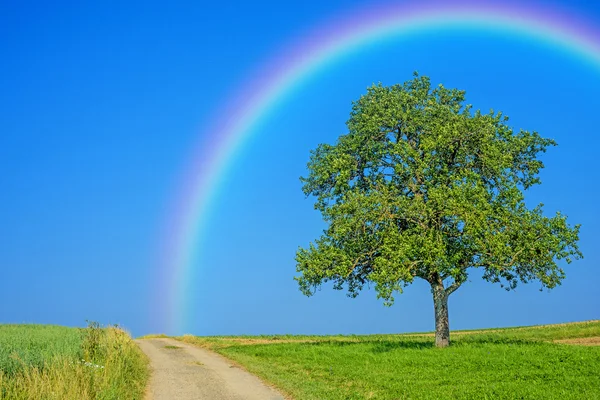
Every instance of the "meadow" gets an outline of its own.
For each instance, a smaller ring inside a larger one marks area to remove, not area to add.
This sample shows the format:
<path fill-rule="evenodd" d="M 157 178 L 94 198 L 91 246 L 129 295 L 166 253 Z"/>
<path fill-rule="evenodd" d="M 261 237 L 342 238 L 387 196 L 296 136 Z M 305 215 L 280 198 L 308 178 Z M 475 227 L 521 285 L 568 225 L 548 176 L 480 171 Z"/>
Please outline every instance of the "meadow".
<path fill-rule="evenodd" d="M 86 329 L 46 325 L 0 325 L 0 399 L 142 399 L 148 377 L 148 360 L 126 332 L 116 326 L 104 328 L 95 323 L 90 323 Z"/>
<path fill-rule="evenodd" d="M 544 326 L 453 332 L 451 346 L 444 349 L 434 348 L 432 334 L 373 335 L 361 336 L 278 336 L 198 337 L 187 335 L 176 339 L 216 351 L 278 388 L 293 399 L 489 399 L 600 399 L 600 346 L 575 345 L 571 342 L 595 343 L 600 336 L 600 320 L 579 323 Z"/>

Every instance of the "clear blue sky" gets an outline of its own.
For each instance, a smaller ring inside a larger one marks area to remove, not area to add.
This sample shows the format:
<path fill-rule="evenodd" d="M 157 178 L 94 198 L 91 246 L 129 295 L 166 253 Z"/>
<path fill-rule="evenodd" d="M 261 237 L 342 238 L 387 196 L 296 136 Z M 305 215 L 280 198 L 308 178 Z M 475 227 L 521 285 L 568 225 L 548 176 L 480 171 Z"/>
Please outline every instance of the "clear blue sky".
<path fill-rule="evenodd" d="M 137 335 L 165 330 L 152 307 L 160 294 L 152 291 L 159 267 L 161 231 L 173 201 L 179 178 L 202 128 L 221 104 L 258 66 L 303 31 L 365 1 L 306 1 L 296 4 L 278 1 L 173 4 L 169 2 L 97 2 L 93 5 L 76 2 L 1 2 L 0 16 L 0 323 L 30 322 L 83 326 L 86 320 L 121 324 Z M 539 292 L 539 284 L 522 285 L 513 293 L 479 279 L 477 274 L 450 298 L 450 321 L 452 329 L 551 323 L 600 318 L 600 267 L 600 212 L 598 208 L 598 94 L 600 90 L 600 69 L 569 54 L 530 40 L 488 32 L 455 30 L 391 39 L 354 52 L 311 77 L 303 87 L 279 106 L 239 155 L 212 216 L 211 235 L 195 279 L 194 318 L 186 329 L 195 334 L 348 333 L 408 332 L 433 329 L 433 305 L 427 284 L 417 283 L 407 289 L 392 308 L 385 308 L 370 289 L 353 300 L 327 286 L 310 299 L 302 296 L 295 283 L 294 251 L 319 235 L 323 225 L 310 200 L 304 198 L 298 176 L 304 175 L 309 150 L 342 134 L 351 104 L 373 82 L 392 84 L 408 80 L 415 69 L 435 82 L 467 90 L 467 100 L 477 108 L 503 110 L 515 128 L 536 130 L 560 143 L 544 156 L 543 184 L 527 194 L 531 204 L 543 202 L 547 213 L 565 212 L 572 223 L 582 223 L 580 246 L 586 258 L 566 267 L 567 277 L 562 286 L 550 292 Z M 591 8 L 582 1 L 568 6 L 600 24 L 600 8 Z"/>

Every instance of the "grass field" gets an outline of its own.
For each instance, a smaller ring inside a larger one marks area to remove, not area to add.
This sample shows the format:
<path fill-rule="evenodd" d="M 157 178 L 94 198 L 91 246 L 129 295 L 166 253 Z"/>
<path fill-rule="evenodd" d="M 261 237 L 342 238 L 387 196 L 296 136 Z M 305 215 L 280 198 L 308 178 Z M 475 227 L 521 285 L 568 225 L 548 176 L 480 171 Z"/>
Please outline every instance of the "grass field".
<path fill-rule="evenodd" d="M 147 360 L 126 332 L 116 327 L 102 328 L 92 322 L 88 328 L 83 329 L 44 325 L 0 325 L 0 399 L 142 399 L 148 375 Z"/>
<path fill-rule="evenodd" d="M 272 384 L 294 399 L 551 399 L 600 399 L 600 347 L 557 343 L 556 340 L 577 339 L 584 342 L 600 336 L 600 321 L 570 324 L 460 332 L 453 332 L 451 347 L 444 349 L 435 348 L 430 334 L 350 336 L 273 336 L 251 337 L 204 337 L 184 336 L 177 339 L 211 349 L 229 358 Z"/>

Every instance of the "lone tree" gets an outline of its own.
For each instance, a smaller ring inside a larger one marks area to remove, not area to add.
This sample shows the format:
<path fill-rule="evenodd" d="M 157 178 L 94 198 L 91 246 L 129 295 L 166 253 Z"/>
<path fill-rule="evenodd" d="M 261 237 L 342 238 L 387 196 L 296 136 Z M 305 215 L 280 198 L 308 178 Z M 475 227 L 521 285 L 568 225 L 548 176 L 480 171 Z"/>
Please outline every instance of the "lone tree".
<path fill-rule="evenodd" d="M 304 194 L 316 197 L 315 209 L 319 210 L 328 224 L 322 236 L 305 248 L 299 248 L 296 255 L 299 287 L 308 297 L 324 282 L 332 281 L 336 290 L 347 288 L 349 297 L 356 297 L 367 282 L 373 283 L 378 296 L 389 306 L 394 302 L 394 294 L 418 278 L 426 280 L 431 286 L 435 313 L 435 346 L 446 347 L 449 343 L 448 297 L 466 281 L 470 268 L 484 268 L 483 279 L 500 284 L 508 290 L 516 288 L 518 282 L 540 281 L 542 287 L 553 288 L 566 276 L 557 261 L 563 259 L 568 263 L 583 256 L 577 247 L 579 225 L 571 227 L 560 213 L 551 218 L 542 215 L 542 204 L 530 210 L 525 205 L 523 191 L 540 182 L 538 174 L 544 165 L 536 156 L 557 143 L 534 132 L 522 131 L 515 133 L 506 123 L 508 118 L 499 113 L 483 114 L 465 103 L 465 92 L 440 86 L 432 88 L 429 78 L 415 74 L 413 80 L 389 87 L 374 84 L 353 106 L 347 125 L 348 133 L 340 137 L 335 145 L 321 144 L 311 152 L 308 177 L 302 178 Z"/>

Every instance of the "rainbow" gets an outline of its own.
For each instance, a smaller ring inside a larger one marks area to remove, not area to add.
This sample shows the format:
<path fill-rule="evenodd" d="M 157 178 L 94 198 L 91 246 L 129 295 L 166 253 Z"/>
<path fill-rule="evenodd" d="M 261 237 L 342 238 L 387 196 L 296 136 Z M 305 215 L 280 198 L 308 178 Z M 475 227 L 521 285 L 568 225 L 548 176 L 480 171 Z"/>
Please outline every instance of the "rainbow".
<path fill-rule="evenodd" d="M 495 1 L 490 3 L 459 1 L 427 2 L 415 1 L 356 9 L 342 16 L 337 16 L 321 26 L 311 29 L 303 36 L 286 47 L 289 51 L 284 51 L 265 63 L 216 115 L 213 123 L 208 125 L 192 155 L 181 181 L 181 189 L 177 194 L 173 212 L 169 213 L 169 226 L 161 232 L 161 241 L 166 247 L 158 279 L 160 298 L 169 302 L 161 307 L 165 313 L 162 328 L 169 333 L 183 333 L 189 314 L 189 297 L 192 277 L 207 227 L 211 208 L 220 192 L 221 184 L 236 153 L 244 147 L 244 143 L 282 99 L 290 95 L 312 74 L 357 49 L 390 37 L 416 35 L 432 29 L 464 27 L 497 31 L 503 33 L 527 37 L 550 45 L 600 67 L 600 31 L 581 16 L 562 10 L 545 6 Z"/>

